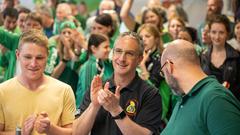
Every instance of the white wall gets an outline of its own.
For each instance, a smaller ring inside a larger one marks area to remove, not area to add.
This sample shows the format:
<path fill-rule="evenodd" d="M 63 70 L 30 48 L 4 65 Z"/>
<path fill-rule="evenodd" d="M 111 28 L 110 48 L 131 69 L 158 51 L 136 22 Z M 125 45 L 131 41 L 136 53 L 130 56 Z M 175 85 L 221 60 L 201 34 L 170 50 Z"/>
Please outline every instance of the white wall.
<path fill-rule="evenodd" d="M 189 22 L 190 26 L 195 27 L 197 27 L 205 18 L 206 10 L 206 6 L 207 0 L 183 0 L 183 7 L 187 13 L 189 18 Z M 131 11 L 135 14 L 141 12 L 142 7 L 149 1 L 145 0 L 134 0 L 133 6 Z"/>

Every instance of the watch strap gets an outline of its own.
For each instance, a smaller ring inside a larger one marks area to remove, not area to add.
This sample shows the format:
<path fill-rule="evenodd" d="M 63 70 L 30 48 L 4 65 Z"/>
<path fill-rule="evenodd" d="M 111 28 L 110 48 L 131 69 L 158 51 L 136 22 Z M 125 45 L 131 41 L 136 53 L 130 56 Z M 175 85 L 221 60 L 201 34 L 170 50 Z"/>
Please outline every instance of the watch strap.
<path fill-rule="evenodd" d="M 115 119 L 113 120 L 122 119 L 126 117 L 126 114 L 124 110 L 117 115 L 117 116 L 111 118 Z"/>

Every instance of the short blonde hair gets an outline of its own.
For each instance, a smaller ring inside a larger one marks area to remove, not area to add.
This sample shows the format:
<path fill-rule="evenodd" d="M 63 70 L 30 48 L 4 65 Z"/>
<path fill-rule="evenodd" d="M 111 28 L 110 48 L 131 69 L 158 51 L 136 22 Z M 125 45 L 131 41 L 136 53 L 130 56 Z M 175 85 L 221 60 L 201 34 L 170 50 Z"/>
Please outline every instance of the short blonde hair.
<path fill-rule="evenodd" d="M 40 30 L 35 29 L 31 29 L 23 33 L 22 34 L 19 40 L 19 44 L 18 49 L 21 50 L 22 45 L 26 43 L 33 43 L 39 46 L 41 46 L 45 48 L 46 48 L 46 49 L 48 53 L 48 39 L 44 33 Z"/>

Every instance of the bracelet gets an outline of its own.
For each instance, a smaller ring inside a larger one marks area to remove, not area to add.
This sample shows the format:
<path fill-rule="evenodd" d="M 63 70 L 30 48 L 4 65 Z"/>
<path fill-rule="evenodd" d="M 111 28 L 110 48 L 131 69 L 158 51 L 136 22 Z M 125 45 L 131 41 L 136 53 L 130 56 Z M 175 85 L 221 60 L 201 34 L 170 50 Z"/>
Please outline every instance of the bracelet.
<path fill-rule="evenodd" d="M 61 61 L 65 63 L 68 63 L 66 62 L 70 61 L 63 58 Z"/>

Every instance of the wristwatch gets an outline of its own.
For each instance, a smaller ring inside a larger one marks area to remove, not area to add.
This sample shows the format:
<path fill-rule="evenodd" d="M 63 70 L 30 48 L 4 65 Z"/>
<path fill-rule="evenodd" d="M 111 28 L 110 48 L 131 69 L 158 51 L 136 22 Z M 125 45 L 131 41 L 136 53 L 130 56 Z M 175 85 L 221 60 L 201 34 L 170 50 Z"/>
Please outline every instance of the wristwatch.
<path fill-rule="evenodd" d="M 124 110 L 117 115 L 118 116 L 112 117 L 114 120 L 120 119 L 124 119 L 126 117 L 126 113 L 124 111 Z"/>

